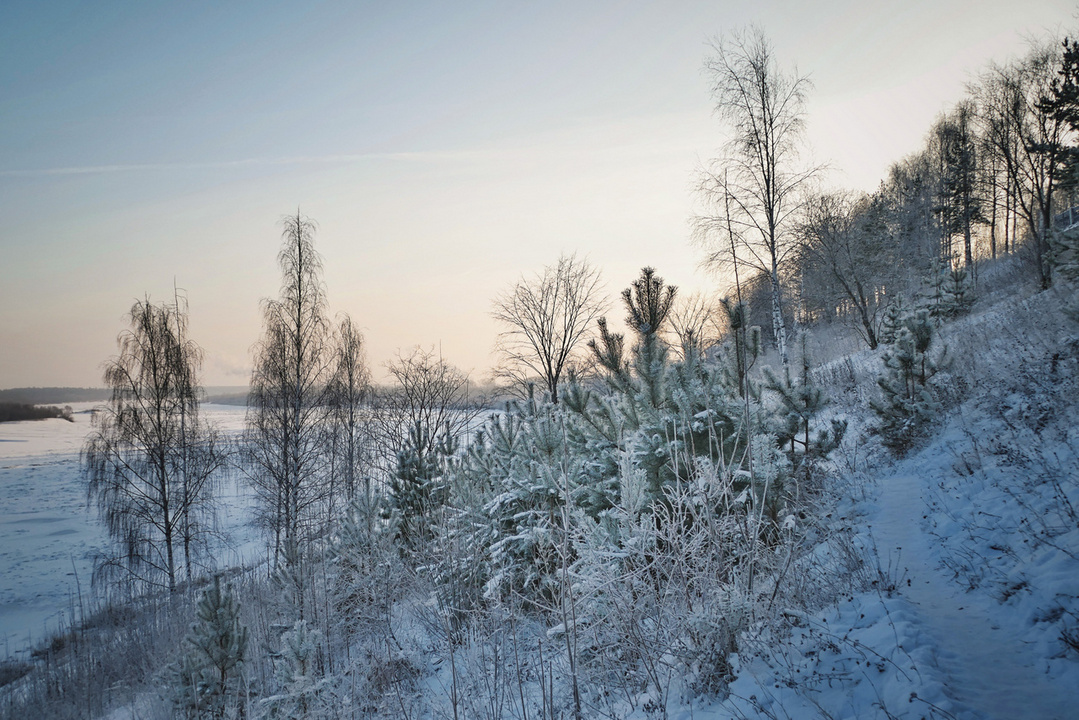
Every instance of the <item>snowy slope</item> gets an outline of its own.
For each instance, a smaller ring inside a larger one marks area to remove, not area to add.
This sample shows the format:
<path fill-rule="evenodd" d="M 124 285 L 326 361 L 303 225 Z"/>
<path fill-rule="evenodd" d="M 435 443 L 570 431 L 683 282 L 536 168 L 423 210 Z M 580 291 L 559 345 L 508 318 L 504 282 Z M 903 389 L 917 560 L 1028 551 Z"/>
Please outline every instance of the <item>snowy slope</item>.
<path fill-rule="evenodd" d="M 774 628 L 759 639 L 746 638 L 747 649 L 729 700 L 715 708 L 715 717 L 824 717 L 1079 718 L 1079 384 L 1079 356 L 1074 324 L 1060 313 L 1060 294 L 1042 293 L 1030 298 L 1001 304 L 980 315 L 964 318 L 944 330 L 956 361 L 939 390 L 952 407 L 923 448 L 901 461 L 872 460 L 866 478 L 851 477 L 850 503 L 834 513 L 854 519 L 852 544 L 866 548 L 879 573 L 871 591 L 842 596 L 827 610 L 791 620 L 786 636 L 776 637 Z M 855 429 L 867 423 L 861 403 L 874 360 L 864 351 L 823 369 L 834 378 L 857 381 L 848 388 L 846 408 Z"/>

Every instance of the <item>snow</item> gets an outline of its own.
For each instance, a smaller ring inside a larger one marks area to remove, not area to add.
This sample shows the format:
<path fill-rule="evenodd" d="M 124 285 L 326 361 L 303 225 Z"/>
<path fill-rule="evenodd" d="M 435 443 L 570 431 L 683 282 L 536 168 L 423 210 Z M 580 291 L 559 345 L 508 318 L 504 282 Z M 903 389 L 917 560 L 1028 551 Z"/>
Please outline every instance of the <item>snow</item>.
<path fill-rule="evenodd" d="M 22 655 L 34 645 L 79 617 L 80 597 L 83 607 L 89 607 L 96 598 L 91 587 L 93 558 L 108 547 L 108 535 L 98 521 L 96 509 L 88 506 L 86 485 L 79 468 L 79 452 L 91 429 L 91 411 L 98 403 L 75 403 L 74 423 L 59 419 L 0 423 L 0 654 L 0 659 Z M 249 523 L 251 502 L 240 477 L 229 477 L 221 488 L 224 509 L 218 522 L 227 537 L 216 553 L 217 563 L 224 566 L 256 561 L 261 544 Z M 203 416 L 217 423 L 224 434 L 233 436 L 242 428 L 244 407 L 204 405 Z"/>
<path fill-rule="evenodd" d="M 86 505 L 86 487 L 79 474 L 78 453 L 90 428 L 90 403 L 76 405 L 75 423 L 54 419 L 0 424 L 0 636 L 5 657 L 29 647 L 70 621 L 80 593 L 89 593 L 94 553 L 104 548 L 108 538 Z"/>
<path fill-rule="evenodd" d="M 985 718 L 1065 718 L 1071 716 L 1079 696 L 1079 666 L 1072 662 L 1053 664 L 1043 643 L 1032 641 L 1031 624 L 995 597 L 979 589 L 971 589 L 943 565 L 944 544 L 929 534 L 926 524 L 936 521 L 925 500 L 927 488 L 924 480 L 934 477 L 931 467 L 929 473 L 896 475 L 883 479 L 879 502 L 880 510 L 871 525 L 880 552 L 894 562 L 910 582 L 900 590 L 910 605 L 912 619 L 934 642 L 933 663 L 944 679 L 946 693 L 957 705 Z"/>
<path fill-rule="evenodd" d="M 936 662 L 946 676 L 949 695 L 982 717 L 1062 718 L 1073 716 L 1079 697 L 1079 662 L 1059 637 L 1079 606 L 1079 525 L 1061 509 L 1079 502 L 1079 464 L 1075 455 L 1075 424 L 1065 417 L 1060 428 L 1045 426 L 1032 438 L 987 411 L 983 400 L 954 415 L 928 448 L 894 468 L 894 473 L 882 480 L 878 512 L 871 525 L 881 553 L 894 558 L 911 583 L 901 591 L 916 610 L 916 619 L 939 644 Z M 976 438 L 1008 449 L 1061 461 L 1041 476 L 1032 464 L 1018 465 L 1005 458 L 980 456 Z M 1032 520 L 1042 527 L 1031 529 Z"/>
<path fill-rule="evenodd" d="M 594 697 L 592 688 L 583 688 L 587 704 L 627 719 L 822 718 L 1054 719 L 1076 717 L 1079 704 L 1079 654 L 1067 638 L 1079 639 L 1079 347 L 1044 295 L 996 307 L 948 326 L 957 365 L 940 382 L 949 413 L 938 420 L 925 444 L 898 462 L 886 457 L 877 440 L 867 436 L 866 401 L 880 367 L 879 354 L 862 351 L 834 360 L 815 374 L 832 391 L 832 415 L 850 420 L 847 442 L 833 457 L 836 473 L 819 518 L 787 518 L 799 528 L 819 523 L 820 533 L 799 560 L 816 598 L 785 598 L 772 616 L 762 610 L 738 639 L 728 697 L 695 698 L 688 679 L 671 674 L 669 687 L 646 687 L 627 700 Z M 92 554 L 106 539 L 88 509 L 76 458 L 89 424 L 83 412 L 74 425 L 58 420 L 0 425 L 0 625 L 9 655 L 74 613 L 79 580 L 85 593 Z M 480 633 L 449 658 L 416 622 L 420 609 L 402 602 L 394 613 L 414 618 L 399 628 L 422 701 L 433 717 L 449 716 L 451 687 L 457 681 L 463 709 L 479 710 L 495 665 L 486 652 L 508 650 L 505 626 Z M 526 675 L 521 691 L 536 715 L 548 692 L 562 708 L 568 701 L 567 674 L 559 655 L 563 626 L 539 627 L 524 623 L 514 631 L 514 653 L 519 632 Z M 233 538 L 217 556 L 222 566 L 254 561 L 263 543 L 248 524 L 251 501 L 239 476 L 226 483 L 221 521 Z M 204 412 L 232 436 L 242 428 L 243 408 L 205 406 Z M 549 690 L 540 689 L 536 672 L 539 642 L 548 650 L 546 669 L 557 677 Z M 510 496 L 503 493 L 490 504 L 504 504 Z"/>
<path fill-rule="evenodd" d="M 814 615 L 788 614 L 789 626 L 745 633 L 728 700 L 675 713 L 673 717 L 877 718 L 1076 718 L 1079 705 L 1079 653 L 1062 638 L 1079 639 L 1079 401 L 1076 345 L 1051 295 L 1042 294 L 963 319 L 946 328 L 958 361 L 943 395 L 958 399 L 922 450 L 894 463 L 872 448 L 862 457 L 852 450 L 845 464 L 865 475 L 848 475 L 848 501 L 833 509 L 833 516 L 852 519 L 853 544 L 865 547 L 881 575 L 872 592 L 853 593 Z M 817 377 L 850 387 L 839 413 L 853 412 L 851 439 L 866 422 L 857 414 L 877 364 L 875 356 L 865 350 L 822 367 Z M 824 545 L 815 551 L 823 566 L 832 549 Z"/>

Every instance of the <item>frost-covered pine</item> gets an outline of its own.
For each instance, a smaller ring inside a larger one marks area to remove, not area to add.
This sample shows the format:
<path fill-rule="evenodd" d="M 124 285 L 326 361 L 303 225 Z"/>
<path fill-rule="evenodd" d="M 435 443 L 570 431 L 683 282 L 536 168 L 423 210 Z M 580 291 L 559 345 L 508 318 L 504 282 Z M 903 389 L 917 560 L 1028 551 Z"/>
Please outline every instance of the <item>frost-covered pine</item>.
<path fill-rule="evenodd" d="M 560 405 L 528 403 L 517 407 L 517 415 L 501 426 L 492 425 L 490 436 L 495 440 L 507 430 L 514 434 L 511 444 L 499 443 L 490 447 L 499 454 L 490 498 L 483 508 L 489 524 L 489 552 L 491 575 L 487 582 L 486 595 L 491 598 L 504 597 L 511 592 L 522 597 L 550 602 L 558 592 L 557 574 L 563 537 L 562 509 L 567 503 L 567 490 L 575 495 L 580 485 L 582 462 L 571 454 L 566 425 L 568 420 Z M 563 401 L 573 392 L 567 391 Z"/>
<path fill-rule="evenodd" d="M 297 718 L 318 717 L 322 698 L 330 680 L 319 676 L 319 648 L 322 633 L 308 628 L 306 621 L 300 620 L 282 635 L 280 652 L 275 656 L 275 663 L 278 686 L 277 692 L 261 701 L 270 718 Z"/>
<path fill-rule="evenodd" d="M 457 445 L 449 432 L 439 432 L 418 422 L 409 431 L 409 436 L 404 447 L 398 454 L 396 471 L 389 484 L 389 489 L 398 529 L 398 536 L 409 550 L 419 551 L 431 538 L 430 528 L 433 514 L 445 501 L 446 487 L 442 476 L 446 461 L 456 452 Z"/>
<path fill-rule="evenodd" d="M 899 331 L 903 326 L 903 322 L 910 310 L 906 304 L 904 295 L 900 293 L 895 296 L 885 310 L 881 322 L 879 336 L 880 343 L 888 345 L 893 344 Z"/>
<path fill-rule="evenodd" d="M 747 387 L 751 396 L 755 394 L 748 377 L 749 372 L 761 353 L 761 330 L 759 326 L 748 326 L 748 306 L 743 302 L 734 302 L 724 297 L 720 302 L 726 314 L 731 340 L 724 345 L 725 364 L 733 385 L 737 387 L 739 395 L 744 396 Z"/>
<path fill-rule="evenodd" d="M 1051 239 L 1052 260 L 1056 272 L 1061 279 L 1071 282 L 1079 282 L 1079 229 L 1073 229 L 1066 232 L 1054 234 Z"/>
<path fill-rule="evenodd" d="M 840 444 L 846 430 L 846 421 L 832 421 L 830 429 L 818 429 L 816 437 L 811 435 L 811 426 L 828 402 L 822 390 L 814 381 L 812 374 L 812 361 L 807 345 L 807 335 L 804 331 L 800 335 L 801 363 L 799 376 L 792 379 L 789 367 L 782 381 L 773 372 L 766 368 L 767 389 L 775 393 L 780 403 L 775 432 L 779 446 L 788 449 L 788 457 L 795 471 L 802 469 L 808 480 L 811 460 L 825 457 Z"/>
<path fill-rule="evenodd" d="M 944 285 L 944 301 L 942 305 L 942 314 L 946 317 L 952 318 L 961 316 L 970 312 L 975 300 L 975 294 L 973 285 L 966 267 L 958 266 L 948 270 Z"/>
<path fill-rule="evenodd" d="M 901 456 L 911 447 L 941 409 L 929 380 L 946 365 L 947 349 L 935 343 L 936 333 L 928 310 L 921 310 L 907 317 L 894 342 L 883 356 L 885 371 L 878 381 L 883 398 L 870 404 L 880 420 L 876 430 L 881 436 L 883 444 L 895 454 Z"/>
<path fill-rule="evenodd" d="M 173 698 L 176 708 L 185 718 L 224 718 L 231 708 L 237 707 L 240 674 L 246 650 L 247 630 L 240 624 L 239 607 L 229 586 L 222 587 L 219 576 L 215 576 L 213 585 L 205 591 L 197 606 L 197 619 L 184 642 L 187 651 L 174 669 L 173 684 Z"/>
<path fill-rule="evenodd" d="M 767 522 L 758 527 L 758 532 L 763 538 L 773 536 L 792 499 L 787 483 L 791 476 L 791 464 L 786 455 L 777 446 L 776 438 L 768 434 L 753 434 L 750 443 L 750 449 L 753 459 L 753 474 L 751 487 L 752 507 L 762 521 L 767 518 Z"/>
<path fill-rule="evenodd" d="M 377 514 L 378 508 L 369 506 L 364 498 L 356 497 L 337 528 L 329 549 L 331 573 L 329 592 L 347 638 L 363 629 L 378 626 L 388 628 L 397 587 L 401 579 L 400 560 L 393 542 L 392 533 Z"/>
<path fill-rule="evenodd" d="M 961 316 L 969 312 L 975 300 L 974 289 L 966 267 L 961 266 L 951 267 L 947 264 L 935 260 L 927 277 L 929 288 L 927 295 L 929 313 L 934 317 L 947 319 Z"/>

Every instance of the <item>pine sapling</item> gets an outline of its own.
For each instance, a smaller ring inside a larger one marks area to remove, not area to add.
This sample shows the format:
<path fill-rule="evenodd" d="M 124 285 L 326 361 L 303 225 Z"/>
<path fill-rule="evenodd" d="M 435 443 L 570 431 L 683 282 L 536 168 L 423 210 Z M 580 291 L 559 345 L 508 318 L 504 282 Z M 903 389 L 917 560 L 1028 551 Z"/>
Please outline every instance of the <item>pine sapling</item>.
<path fill-rule="evenodd" d="M 969 312 L 975 300 L 973 286 L 966 268 L 958 265 L 954 267 L 939 261 L 934 261 L 926 281 L 929 287 L 926 296 L 930 315 L 935 318 L 948 319 L 959 317 Z"/>
<path fill-rule="evenodd" d="M 781 404 L 778 426 L 775 431 L 779 445 L 788 448 L 788 456 L 793 469 L 792 473 L 802 470 L 807 483 L 810 478 L 812 460 L 825 457 L 839 445 L 845 433 L 847 424 L 841 420 L 833 420 L 830 429 L 820 429 L 814 439 L 811 434 L 811 424 L 829 402 L 812 377 L 812 361 L 807 345 L 807 333 L 800 334 L 801 364 L 799 377 L 792 380 L 789 366 L 782 381 L 769 369 L 765 368 L 766 388 L 777 394 Z"/>
<path fill-rule="evenodd" d="M 880 343 L 888 345 L 894 343 L 899 331 L 903 326 L 903 322 L 910 311 L 902 294 L 897 294 L 887 307 L 882 318 L 879 335 Z"/>
<path fill-rule="evenodd" d="M 443 470 L 447 459 L 456 453 L 458 446 L 448 427 L 441 431 L 434 431 L 418 421 L 409 431 L 408 441 L 398 454 L 396 474 L 390 479 L 389 488 L 393 506 L 397 516 L 399 537 L 409 550 L 418 551 L 432 538 L 430 522 L 436 511 L 445 502 L 446 488 L 443 478 Z"/>
<path fill-rule="evenodd" d="M 224 716 L 238 687 L 247 644 L 247 629 L 240 624 L 239 607 L 229 586 L 222 588 L 219 576 L 215 576 L 213 586 L 205 591 L 197 606 L 197 618 L 185 640 L 186 652 L 174 669 L 174 705 L 186 718 L 202 717 L 220 718 Z"/>
<path fill-rule="evenodd" d="M 1050 248 L 1052 252 L 1052 262 L 1058 277 L 1069 282 L 1079 282 L 1079 228 L 1074 228 L 1061 233 L 1054 233 L 1050 239 Z"/>
<path fill-rule="evenodd" d="M 278 692 L 261 701 L 271 718 L 302 718 L 317 710 L 322 695 L 329 685 L 329 678 L 320 677 L 320 657 L 319 648 L 322 638 L 320 631 L 309 629 L 306 620 L 300 620 L 282 635 L 280 652 L 274 656 L 278 686 Z"/>
<path fill-rule="evenodd" d="M 944 368 L 947 362 L 947 348 L 934 346 L 936 333 L 928 310 L 921 310 L 906 319 L 894 342 L 883 356 L 885 371 L 877 381 L 882 393 L 881 399 L 870 404 L 877 416 L 880 424 L 874 429 L 881 437 L 884 445 L 896 455 L 901 456 L 907 452 L 935 418 L 941 407 L 929 382 L 931 378 Z"/>

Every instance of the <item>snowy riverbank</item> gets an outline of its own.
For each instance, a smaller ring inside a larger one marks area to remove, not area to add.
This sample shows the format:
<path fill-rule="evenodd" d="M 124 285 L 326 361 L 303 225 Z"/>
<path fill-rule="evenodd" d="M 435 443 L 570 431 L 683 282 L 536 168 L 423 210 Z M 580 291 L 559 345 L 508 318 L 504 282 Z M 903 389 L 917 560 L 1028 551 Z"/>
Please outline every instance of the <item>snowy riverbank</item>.
<path fill-rule="evenodd" d="M 93 605 L 95 597 L 91 584 L 94 556 L 107 547 L 108 537 L 94 507 L 88 506 L 86 485 L 79 468 L 79 453 L 91 427 L 91 410 L 99 403 L 75 403 L 75 423 L 57 419 L 0 423 L 0 652 L 3 658 L 19 656 L 79 616 L 80 597 L 84 608 Z M 215 558 L 222 567 L 254 560 L 259 548 L 255 532 L 248 526 L 250 500 L 241 478 L 229 477 L 222 482 L 221 543 Z M 217 423 L 224 433 L 233 438 L 242 427 L 244 407 L 203 405 L 203 416 Z"/>

